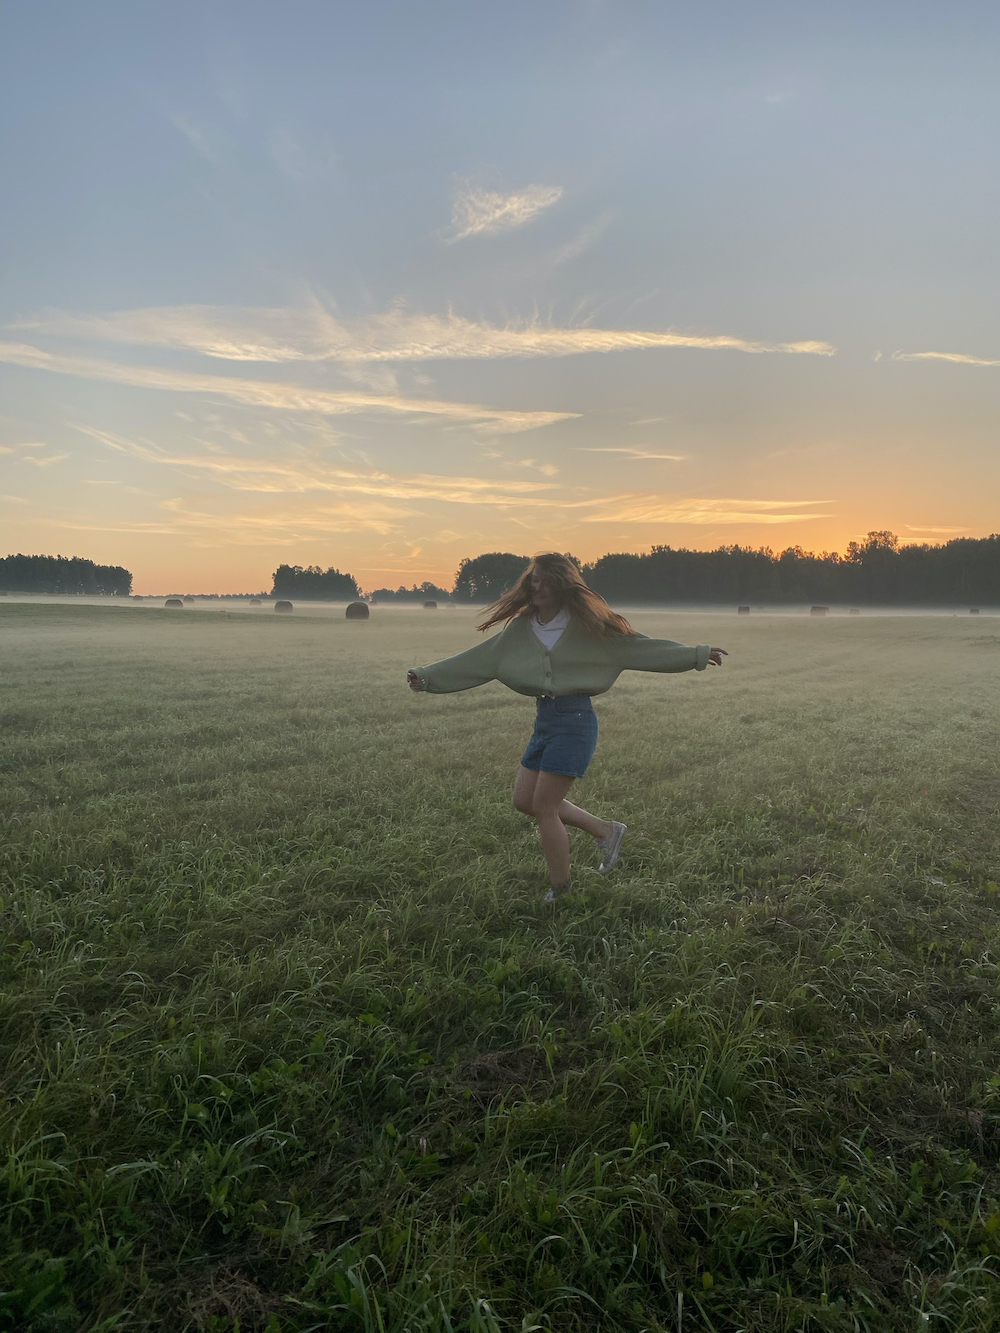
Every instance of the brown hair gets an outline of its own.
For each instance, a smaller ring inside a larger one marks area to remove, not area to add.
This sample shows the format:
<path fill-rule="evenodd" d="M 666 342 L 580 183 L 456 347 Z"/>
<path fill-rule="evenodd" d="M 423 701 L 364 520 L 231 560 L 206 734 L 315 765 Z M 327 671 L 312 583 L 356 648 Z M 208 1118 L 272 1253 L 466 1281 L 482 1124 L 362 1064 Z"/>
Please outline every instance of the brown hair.
<path fill-rule="evenodd" d="M 499 623 L 506 623 L 518 616 L 530 616 L 534 610 L 532 576 L 536 570 L 543 574 L 550 585 L 560 608 L 568 610 L 572 619 L 591 632 L 605 638 L 634 635 L 635 631 L 624 617 L 612 610 L 604 598 L 587 586 L 575 562 L 567 556 L 557 553 L 545 553 L 534 556 L 525 571 L 514 586 L 505 592 L 485 609 L 485 618 L 478 628 L 485 630 Z"/>

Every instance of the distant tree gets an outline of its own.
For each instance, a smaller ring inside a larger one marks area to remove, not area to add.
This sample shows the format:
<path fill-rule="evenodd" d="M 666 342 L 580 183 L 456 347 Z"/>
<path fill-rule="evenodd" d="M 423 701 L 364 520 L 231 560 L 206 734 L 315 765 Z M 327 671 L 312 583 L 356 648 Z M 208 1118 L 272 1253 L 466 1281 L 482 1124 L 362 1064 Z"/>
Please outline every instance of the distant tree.
<path fill-rule="evenodd" d="M 353 576 L 339 571 L 332 567 L 324 571 L 318 566 L 301 567 L 282 564 L 274 573 L 271 597 L 287 599 L 334 601 L 351 601 L 360 597 L 360 592 Z"/>
<path fill-rule="evenodd" d="M 529 557 L 505 553 L 494 552 L 463 560 L 457 573 L 454 594 L 455 601 L 486 603 L 493 601 L 516 582 L 529 564 Z"/>
<path fill-rule="evenodd" d="M 900 548 L 899 539 L 895 534 L 887 530 L 875 530 L 868 532 L 866 539 L 860 544 L 855 541 L 849 542 L 846 559 L 855 563 L 861 563 L 882 557 L 887 553 L 897 554 Z"/>
<path fill-rule="evenodd" d="M 451 599 L 452 593 L 426 580 L 419 586 L 415 584 L 410 588 L 402 586 L 394 590 L 385 588 L 378 589 L 370 594 L 370 600 L 373 604 L 380 602 L 386 603 L 397 602 L 405 603 L 416 602 L 422 602 L 426 600 L 447 601 Z"/>
<path fill-rule="evenodd" d="M 132 592 L 132 573 L 121 566 L 98 565 L 87 558 L 15 554 L 0 559 L 0 590 L 9 592 L 74 594 L 127 596 Z"/>

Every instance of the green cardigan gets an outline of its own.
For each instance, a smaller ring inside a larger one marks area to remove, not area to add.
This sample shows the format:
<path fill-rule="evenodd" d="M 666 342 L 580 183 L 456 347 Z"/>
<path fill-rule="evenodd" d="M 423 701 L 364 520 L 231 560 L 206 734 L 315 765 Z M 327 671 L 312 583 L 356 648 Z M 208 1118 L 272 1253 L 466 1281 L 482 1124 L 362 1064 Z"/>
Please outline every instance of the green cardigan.
<path fill-rule="evenodd" d="M 414 670 L 429 693 L 448 693 L 469 689 L 496 679 L 522 695 L 558 697 L 576 694 L 598 695 L 610 689 L 621 672 L 628 669 L 667 673 L 707 668 L 710 646 L 688 647 L 672 641 L 649 638 L 643 635 L 599 637 L 572 620 L 551 650 L 547 650 L 532 630 L 529 616 L 517 616 L 502 631 L 462 653 Z"/>

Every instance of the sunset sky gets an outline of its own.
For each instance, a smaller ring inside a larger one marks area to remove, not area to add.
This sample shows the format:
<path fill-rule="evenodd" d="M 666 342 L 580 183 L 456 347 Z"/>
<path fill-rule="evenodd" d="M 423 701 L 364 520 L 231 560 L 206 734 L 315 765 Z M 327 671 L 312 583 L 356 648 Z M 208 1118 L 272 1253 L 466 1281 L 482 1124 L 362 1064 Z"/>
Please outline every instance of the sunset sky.
<path fill-rule="evenodd" d="M 5 551 L 75 555 L 130 567 L 137 591 L 259 591 L 279 562 L 339 566 L 367 588 L 432 580 L 450 585 L 460 559 L 488 550 L 568 550 L 583 559 L 660 544 L 708 548 L 724 543 L 839 549 L 871 528 L 892 528 L 904 540 L 937 541 L 998 531 L 997 401 L 1000 391 L 999 7 L 984 3 L 692 3 L 544 0 L 187 2 L 7 0 L 3 49 L 2 501 Z"/>

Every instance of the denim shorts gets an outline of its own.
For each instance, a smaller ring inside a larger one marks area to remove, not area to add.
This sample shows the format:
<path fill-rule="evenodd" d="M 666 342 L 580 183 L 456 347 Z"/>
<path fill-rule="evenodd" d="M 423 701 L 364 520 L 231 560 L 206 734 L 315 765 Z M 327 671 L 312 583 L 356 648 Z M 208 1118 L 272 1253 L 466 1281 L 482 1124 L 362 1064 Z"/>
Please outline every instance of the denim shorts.
<path fill-rule="evenodd" d="M 557 698 L 538 697 L 535 727 L 521 761 L 522 766 L 532 771 L 541 771 L 577 778 L 583 777 L 595 752 L 598 738 L 598 721 L 589 695 L 579 694 Z"/>

